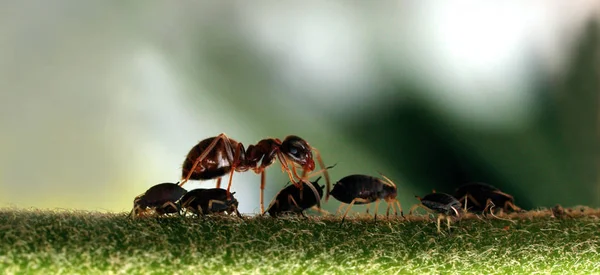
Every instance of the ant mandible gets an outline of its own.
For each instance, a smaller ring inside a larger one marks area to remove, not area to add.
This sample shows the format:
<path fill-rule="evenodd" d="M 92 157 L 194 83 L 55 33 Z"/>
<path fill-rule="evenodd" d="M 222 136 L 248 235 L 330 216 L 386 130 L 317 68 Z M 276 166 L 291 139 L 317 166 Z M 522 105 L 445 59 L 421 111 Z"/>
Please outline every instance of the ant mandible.
<path fill-rule="evenodd" d="M 220 185 L 221 177 L 229 172 L 229 183 L 227 189 L 229 195 L 234 171 L 243 172 L 251 169 L 257 174 L 261 174 L 260 197 L 260 206 L 261 214 L 264 213 L 264 202 L 263 195 L 265 184 L 265 169 L 278 159 L 283 171 L 287 172 L 291 182 L 299 188 L 303 188 L 302 181 L 311 188 L 315 195 L 319 195 L 307 179 L 311 176 L 320 172 L 324 172 L 328 191 L 330 185 L 329 176 L 318 150 L 312 147 L 302 138 L 292 135 L 286 137 L 283 142 L 279 139 L 268 138 L 260 140 L 256 145 L 250 145 L 246 151 L 243 144 L 222 133 L 217 136 L 208 138 L 201 141 L 190 150 L 183 164 L 181 186 L 189 180 L 205 180 L 217 178 L 217 189 Z M 312 151 L 315 151 L 316 157 L 322 170 L 309 175 L 315 168 Z M 297 165 L 304 171 L 300 177 L 296 170 Z"/>

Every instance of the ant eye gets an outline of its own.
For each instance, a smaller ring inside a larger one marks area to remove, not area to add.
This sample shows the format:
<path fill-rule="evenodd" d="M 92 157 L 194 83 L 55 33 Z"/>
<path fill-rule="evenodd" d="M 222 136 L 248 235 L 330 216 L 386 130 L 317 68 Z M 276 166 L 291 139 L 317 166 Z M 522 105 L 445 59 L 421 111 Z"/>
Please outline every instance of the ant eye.
<path fill-rule="evenodd" d="M 289 151 L 292 155 L 296 155 L 298 153 L 298 149 L 295 147 L 291 147 Z"/>

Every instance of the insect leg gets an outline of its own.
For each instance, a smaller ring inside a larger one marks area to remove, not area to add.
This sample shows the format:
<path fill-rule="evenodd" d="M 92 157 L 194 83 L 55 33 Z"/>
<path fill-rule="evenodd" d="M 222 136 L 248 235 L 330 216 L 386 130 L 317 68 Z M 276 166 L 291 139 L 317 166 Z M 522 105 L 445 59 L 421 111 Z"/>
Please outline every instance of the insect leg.
<path fill-rule="evenodd" d="M 233 154 L 231 152 L 232 147 L 231 143 L 229 139 L 225 139 L 225 146 L 227 150 L 228 156 L 227 154 L 228 159 L 231 164 L 231 169 L 229 177 L 229 181 L 226 194 L 227 194 L 227 200 L 230 200 L 231 198 L 230 190 L 232 182 L 233 173 L 235 172 L 237 167 L 244 158 L 244 149 L 242 143 L 237 143 L 235 150 Z M 220 181 L 218 181 L 219 185 Z"/>
<path fill-rule="evenodd" d="M 481 203 L 476 199 L 469 193 L 466 194 L 468 195 L 464 196 L 468 198 L 468 200 L 469 200 L 478 207 L 482 207 Z M 467 204 L 465 201 L 465 205 Z"/>
<path fill-rule="evenodd" d="M 216 188 L 220 188 L 221 184 L 222 177 L 218 177 L 220 178 L 217 178 L 216 184 Z"/>
<path fill-rule="evenodd" d="M 264 208 L 264 192 L 266 177 L 265 171 L 264 168 L 261 172 L 261 176 L 260 193 L 260 208 L 261 214 L 263 214 L 265 213 Z"/>
<path fill-rule="evenodd" d="M 207 157 L 215 147 L 220 140 L 226 140 L 228 141 L 229 139 L 226 134 L 222 133 L 213 139 L 213 140 L 200 155 L 194 162 L 186 177 L 182 179 L 182 180 L 179 184 L 179 186 L 183 186 L 189 179 L 199 163 Z M 225 148 L 230 151 L 231 151 L 231 148 Z"/>
<path fill-rule="evenodd" d="M 267 208 L 267 212 L 268 211 L 274 206 L 278 207 L 275 209 L 279 210 L 279 200 L 278 202 L 277 198 L 281 192 L 281 189 L 274 197 L 272 201 L 270 203 Z M 260 214 L 265 216 L 266 212 L 264 212 Z M 277 212 L 276 210 L 275 212 Z"/>
<path fill-rule="evenodd" d="M 175 203 L 169 201 L 169 202 L 164 203 L 164 204 L 159 208 L 164 209 L 168 206 L 170 206 L 174 208 L 176 210 L 180 209 L 174 204 Z"/>
<path fill-rule="evenodd" d="M 241 219 L 243 219 L 243 218 L 242 216 L 238 210 L 237 206 L 233 205 L 232 206 L 237 216 Z"/>
<path fill-rule="evenodd" d="M 492 213 L 492 208 L 496 206 L 495 205 L 492 201 L 491 198 L 488 198 L 486 202 L 486 204 L 484 209 L 482 213 L 486 214 L 485 213 L 489 208 L 490 213 Z"/>
<path fill-rule="evenodd" d="M 509 201 L 507 201 L 504 208 L 507 210 L 508 210 L 509 206 L 513 211 L 518 212 L 522 211 L 522 209 L 514 204 L 513 202 Z"/>
<path fill-rule="evenodd" d="M 207 212 L 210 213 L 214 212 L 212 207 L 213 205 L 213 203 L 217 203 L 222 205 L 227 206 L 226 202 L 219 200 L 209 200 L 208 205 L 208 207 Z"/>
<path fill-rule="evenodd" d="M 401 217 L 404 217 L 403 212 L 400 201 L 397 199 L 395 201 L 397 204 L 400 211 Z M 395 211 L 395 213 L 397 217 L 397 213 Z"/>
<path fill-rule="evenodd" d="M 344 203 L 340 203 L 340 205 L 337 210 L 336 213 L 336 215 L 339 215 L 340 211 L 344 205 Z"/>
<path fill-rule="evenodd" d="M 389 218 L 389 211 L 391 206 L 394 210 L 395 212 L 396 210 L 394 206 L 394 202 L 391 203 L 387 202 L 386 214 L 386 218 Z"/>
<path fill-rule="evenodd" d="M 329 215 L 330 213 L 322 209 L 315 206 L 314 206 L 310 208 L 320 213 L 321 214 L 325 215 Z"/>
<path fill-rule="evenodd" d="M 344 221 L 346 216 L 350 210 L 351 208 L 354 204 L 356 202 L 368 203 L 369 201 L 365 199 L 360 198 L 356 198 L 352 200 L 352 201 L 347 208 L 347 209 L 344 214 L 342 218 L 341 225 Z"/>
<path fill-rule="evenodd" d="M 328 201 L 330 190 L 330 186 L 331 186 L 330 182 L 330 178 L 327 170 L 330 168 L 334 167 L 335 165 L 331 167 L 326 167 L 320 153 L 317 149 L 313 147 L 312 150 L 315 152 L 316 158 L 320 166 L 323 170 L 324 175 L 325 173 L 326 187 L 326 202 Z"/>
<path fill-rule="evenodd" d="M 378 212 L 378 208 L 380 201 L 378 198 L 375 202 L 375 206 L 374 217 L 374 221 L 376 221 L 377 214 Z"/>

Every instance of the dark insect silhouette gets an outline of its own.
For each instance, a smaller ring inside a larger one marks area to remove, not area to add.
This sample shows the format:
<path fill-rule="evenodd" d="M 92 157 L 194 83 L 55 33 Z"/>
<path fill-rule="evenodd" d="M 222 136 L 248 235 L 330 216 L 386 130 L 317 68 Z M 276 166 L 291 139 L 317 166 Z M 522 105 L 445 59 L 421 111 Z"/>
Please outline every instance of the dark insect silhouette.
<path fill-rule="evenodd" d="M 315 207 L 318 202 L 318 198 L 312 193 L 311 189 L 305 186 L 301 190 L 294 185 L 289 185 L 278 192 L 268 207 L 266 212 L 268 212 L 273 218 L 288 213 L 296 213 L 303 216 L 304 210 Z M 324 186 L 319 186 L 318 181 L 322 178 L 320 177 L 310 183 L 317 191 L 320 197 L 322 197 Z M 307 185 L 303 181 L 302 185 Z"/>
<path fill-rule="evenodd" d="M 464 204 L 465 210 L 473 212 L 481 212 L 486 213 L 488 210 L 492 211 L 493 206 L 500 208 L 501 211 L 508 211 L 512 210 L 517 212 L 521 211 L 521 208 L 515 205 L 513 196 L 510 195 L 501 191 L 497 188 L 488 184 L 482 183 L 470 183 L 459 187 L 455 190 L 454 197 Z"/>
<path fill-rule="evenodd" d="M 375 207 L 374 218 L 376 221 L 379 201 L 383 200 L 386 201 L 387 205 L 386 216 L 389 216 L 390 207 L 394 209 L 395 214 L 397 215 L 396 205 L 397 205 L 402 217 L 403 215 L 402 208 L 400 203 L 397 199 L 397 186 L 389 179 L 382 175 L 383 179 L 378 178 L 366 175 L 355 174 L 340 179 L 334 186 L 329 194 L 342 203 L 338 209 L 338 212 L 342 208 L 344 203 L 349 204 L 342 218 L 342 224 L 350 209 L 355 204 L 367 204 L 375 202 Z"/>
<path fill-rule="evenodd" d="M 173 213 L 178 213 L 180 207 L 178 203 L 180 198 L 188 192 L 176 183 L 162 183 L 151 187 L 144 193 L 138 196 L 134 200 L 134 205 L 130 215 L 133 218 L 147 214 L 149 211 L 154 210 L 156 214 L 161 215 Z"/>
<path fill-rule="evenodd" d="M 184 210 L 189 211 L 199 216 L 214 213 L 223 213 L 221 212 L 236 213 L 237 217 L 243 218 L 237 209 L 239 204 L 237 200 L 234 196 L 235 192 L 232 192 L 228 199 L 227 190 L 219 188 L 213 188 L 211 189 L 195 189 L 188 192 L 181 198 L 181 209 Z"/>
<path fill-rule="evenodd" d="M 461 217 L 461 203 L 457 199 L 450 195 L 445 193 L 438 193 L 434 192 L 427 195 L 423 197 L 415 196 L 420 202 L 419 204 L 412 206 L 409 212 L 409 215 L 412 215 L 412 213 L 416 208 L 421 207 L 429 212 L 438 213 L 437 224 L 437 228 L 438 232 L 441 232 L 440 228 L 441 220 L 445 218 L 447 220 L 448 228 L 450 230 L 450 226 L 452 217 L 459 218 Z"/>
<path fill-rule="evenodd" d="M 283 141 L 276 138 L 269 138 L 261 140 L 255 145 L 250 145 L 247 149 L 239 142 L 223 134 L 202 140 L 190 150 L 183 164 L 181 186 L 189 180 L 200 180 L 217 179 L 217 188 L 219 188 L 221 177 L 229 173 L 229 180 L 227 191 L 229 195 L 234 170 L 241 173 L 250 170 L 261 175 L 260 196 L 260 206 L 261 214 L 264 213 L 264 201 L 263 196 L 265 185 L 265 169 L 279 159 L 282 168 L 288 175 L 291 182 L 300 189 L 304 186 L 300 182 L 308 183 L 308 178 L 319 172 L 325 173 L 326 182 L 329 187 L 329 177 L 319 152 L 300 137 L 291 135 L 286 137 Z M 312 151 L 314 150 L 319 164 L 324 170 L 308 175 L 315 167 Z M 318 191 L 313 188 L 311 184 L 307 184 L 312 190 L 316 196 Z M 302 169 L 302 176 L 298 175 L 297 168 Z M 318 205 L 320 206 L 320 199 Z"/>

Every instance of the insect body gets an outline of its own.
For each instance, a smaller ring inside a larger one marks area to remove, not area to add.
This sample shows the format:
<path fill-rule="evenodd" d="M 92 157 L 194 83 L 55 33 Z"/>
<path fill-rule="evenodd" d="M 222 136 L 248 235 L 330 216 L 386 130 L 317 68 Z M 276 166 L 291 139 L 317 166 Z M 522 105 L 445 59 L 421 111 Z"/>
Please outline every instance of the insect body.
<path fill-rule="evenodd" d="M 218 188 L 214 188 L 210 189 L 195 189 L 188 192 L 181 198 L 181 208 L 189 211 L 199 216 L 212 213 L 217 213 L 226 212 L 231 213 L 235 212 L 238 217 L 242 217 L 237 208 L 239 204 L 237 200 L 233 196 L 236 192 L 230 193 L 229 199 L 227 195 L 227 190 Z"/>
<path fill-rule="evenodd" d="M 190 150 L 183 164 L 181 186 L 189 180 L 204 180 L 217 178 L 217 187 L 219 187 L 221 177 L 229 173 L 229 183 L 227 189 L 229 194 L 234 170 L 241 173 L 252 169 L 256 174 L 261 174 L 260 197 L 260 205 L 261 213 L 264 213 L 263 193 L 265 185 L 265 169 L 277 160 L 281 163 L 282 170 L 286 171 L 292 183 L 302 189 L 301 182 L 308 182 L 309 175 L 305 174 L 314 171 L 315 165 L 312 151 L 315 151 L 318 162 L 324 169 L 324 164 L 317 150 L 309 145 L 304 139 L 296 136 L 288 136 L 282 141 L 278 139 L 269 138 L 261 140 L 255 145 L 250 145 L 246 150 L 242 143 L 230 138 L 224 134 L 202 140 Z M 329 177 L 325 168 L 324 171 L 326 180 L 329 187 Z M 302 169 L 303 175 L 298 175 L 296 168 Z M 313 189 L 315 196 L 317 191 Z M 312 185 L 308 185 L 312 190 Z"/>
<path fill-rule="evenodd" d="M 350 209 L 355 204 L 368 204 L 374 202 L 376 203 L 375 207 L 374 218 L 376 221 L 378 205 L 381 200 L 385 200 L 388 205 L 386 211 L 386 215 L 389 216 L 390 207 L 394 209 L 395 214 L 397 215 L 396 203 L 402 217 L 403 215 L 402 208 L 400 202 L 396 199 L 397 193 L 397 186 L 389 179 L 382 175 L 384 180 L 372 176 L 355 174 L 340 179 L 334 186 L 330 193 L 334 198 L 343 203 L 349 204 L 342 218 L 342 224 Z M 342 204 L 340 208 L 344 205 Z"/>
<path fill-rule="evenodd" d="M 460 214 L 461 208 L 461 203 L 457 199 L 450 195 L 445 193 L 435 193 L 435 192 L 422 197 L 416 196 L 416 198 L 420 200 L 420 204 L 415 205 L 409 210 L 409 215 L 412 215 L 412 213 L 416 208 L 421 207 L 425 208 L 427 211 L 432 212 L 438 213 L 437 226 L 438 232 L 441 232 L 440 227 L 441 219 L 443 218 L 447 219 L 448 227 L 450 230 L 450 222 L 452 216 L 459 218 L 462 215 Z"/>
<path fill-rule="evenodd" d="M 521 211 L 521 209 L 514 204 L 514 197 L 501 191 L 496 187 L 483 183 L 470 183 L 457 188 L 455 192 L 455 197 L 459 199 L 464 205 L 466 210 L 474 212 L 485 212 L 495 206 L 499 206 L 502 210 L 507 211 L 511 209 L 514 211 Z"/>
<path fill-rule="evenodd" d="M 279 191 L 267 209 L 267 212 L 273 217 L 275 217 L 285 213 L 297 213 L 304 216 L 303 211 L 316 205 L 317 205 L 319 198 L 323 196 L 323 190 L 324 186 L 319 186 L 318 183 L 321 177 L 310 183 L 317 191 L 320 197 L 318 198 L 312 193 L 311 189 L 305 186 L 301 190 L 294 185 L 290 185 Z M 302 185 L 307 185 L 303 181 Z"/>
<path fill-rule="evenodd" d="M 149 211 L 153 210 L 160 215 L 171 213 L 177 213 L 179 209 L 178 201 L 187 191 L 181 187 L 176 183 L 161 183 L 149 188 L 145 193 L 138 196 L 134 199 L 134 206 L 131 212 L 132 219 L 138 216 L 140 216 Z"/>

